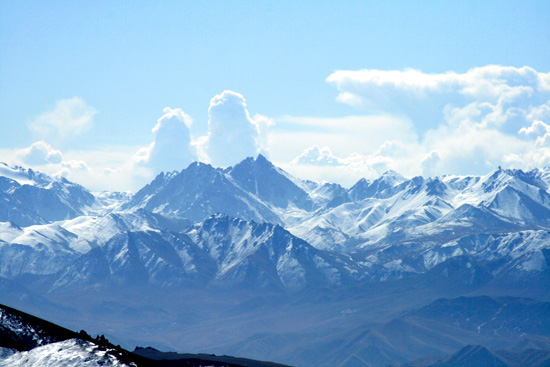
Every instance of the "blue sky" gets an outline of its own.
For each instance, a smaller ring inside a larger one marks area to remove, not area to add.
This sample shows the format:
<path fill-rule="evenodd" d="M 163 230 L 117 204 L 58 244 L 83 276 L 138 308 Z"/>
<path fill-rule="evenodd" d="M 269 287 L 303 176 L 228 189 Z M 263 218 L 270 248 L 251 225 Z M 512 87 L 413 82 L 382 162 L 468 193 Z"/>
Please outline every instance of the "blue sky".
<path fill-rule="evenodd" d="M 298 1 L 123 1 L 69 2 L 41 1 L 4 1 L 0 3 L 0 92 L 1 160 L 67 176 L 94 189 L 136 190 L 161 170 L 184 168 L 190 160 L 199 159 L 221 166 L 233 164 L 245 156 L 261 152 L 288 171 L 304 178 L 332 180 L 348 185 L 361 177 L 373 177 L 390 168 L 406 174 L 482 174 L 497 165 L 527 169 L 550 164 L 546 141 L 550 95 L 546 85 L 550 69 L 550 4 L 546 1 L 409 1 Z M 469 151 L 457 153 L 465 142 L 474 144 Z M 242 141 L 229 137 L 236 132 Z M 228 158 L 216 162 L 215 156 Z"/>

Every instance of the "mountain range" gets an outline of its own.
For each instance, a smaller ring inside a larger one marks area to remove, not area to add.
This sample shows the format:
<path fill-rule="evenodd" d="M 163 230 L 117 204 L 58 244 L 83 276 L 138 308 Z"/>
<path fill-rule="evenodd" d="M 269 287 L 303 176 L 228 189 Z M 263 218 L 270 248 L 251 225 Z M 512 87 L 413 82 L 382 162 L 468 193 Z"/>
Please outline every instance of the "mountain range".
<path fill-rule="evenodd" d="M 180 171 L 162 173 L 136 193 L 94 193 L 64 178 L 53 177 L 21 167 L 0 166 L 0 302 L 50 319 L 67 327 L 82 327 L 107 336 L 127 347 L 146 344 L 164 350 L 223 353 L 302 366 L 377 366 L 408 362 L 427 355 L 449 355 L 468 345 L 477 344 L 490 348 L 550 348 L 550 341 L 544 327 L 535 328 L 524 319 L 513 329 L 480 316 L 479 302 L 489 308 L 501 303 L 518 305 L 541 304 L 537 318 L 549 320 L 550 282 L 550 167 L 528 171 L 497 169 L 484 176 L 404 177 L 390 170 L 374 181 L 362 179 L 349 189 L 333 183 L 302 180 L 288 174 L 260 155 L 223 170 L 198 162 Z M 414 343 L 387 344 L 393 337 L 422 341 L 422 347 Z M 511 345 L 510 335 L 526 340 L 524 345 Z M 473 312 L 477 315 L 468 322 L 456 318 Z M 525 334 L 511 332 L 527 327 Z M 426 315 L 441 315 L 436 321 Z M 440 335 L 465 335 L 450 338 Z"/>

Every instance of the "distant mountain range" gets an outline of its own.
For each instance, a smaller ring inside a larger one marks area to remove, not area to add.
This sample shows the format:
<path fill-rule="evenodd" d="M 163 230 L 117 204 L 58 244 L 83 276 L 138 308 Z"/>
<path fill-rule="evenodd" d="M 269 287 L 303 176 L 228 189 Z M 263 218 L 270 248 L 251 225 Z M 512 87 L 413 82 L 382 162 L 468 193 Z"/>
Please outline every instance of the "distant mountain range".
<path fill-rule="evenodd" d="M 372 182 L 363 178 L 350 188 L 294 178 L 260 155 L 223 170 L 197 162 L 179 172 L 162 173 L 136 193 L 94 193 L 72 182 L 27 169 L 0 164 L 0 301 L 72 327 L 84 327 L 98 333 L 110 333 L 110 338 L 128 346 L 147 343 L 158 348 L 225 353 L 304 366 L 378 366 L 409 361 L 430 354 L 444 356 L 472 343 L 491 348 L 508 348 L 510 343 L 501 326 L 482 317 L 469 323 L 458 317 L 475 311 L 477 302 L 498 302 L 505 296 L 514 304 L 550 302 L 550 168 L 529 171 L 497 169 L 484 176 L 451 176 L 408 179 L 391 170 Z M 411 338 L 421 341 L 420 330 L 439 330 L 420 347 L 408 345 L 416 351 L 392 350 L 379 340 L 397 336 L 401 327 L 411 332 Z M 530 327 L 522 338 L 533 336 L 525 346 L 550 349 L 544 330 Z M 433 323 L 457 326 L 466 338 L 435 337 L 441 330 Z M 478 301 L 454 309 L 449 305 L 436 308 L 443 297 L 457 303 L 464 295 Z M 402 313 L 420 312 L 430 305 L 430 314 L 442 317 L 437 321 L 418 314 L 403 319 Z M 550 313 L 545 305 L 538 315 L 545 321 Z"/>

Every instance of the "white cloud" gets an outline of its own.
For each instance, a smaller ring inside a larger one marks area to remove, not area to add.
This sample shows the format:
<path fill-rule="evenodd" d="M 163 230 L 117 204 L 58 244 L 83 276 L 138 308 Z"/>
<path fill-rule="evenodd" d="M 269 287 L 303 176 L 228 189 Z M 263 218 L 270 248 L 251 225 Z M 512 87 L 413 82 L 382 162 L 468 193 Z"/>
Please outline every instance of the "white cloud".
<path fill-rule="evenodd" d="M 441 165 L 441 158 L 438 152 L 436 151 L 432 151 L 422 160 L 421 164 L 422 174 L 425 176 L 435 176 L 437 171 L 439 170 L 439 166 Z"/>
<path fill-rule="evenodd" d="M 136 154 L 134 158 L 138 164 L 149 168 L 155 173 L 166 171 L 180 170 L 186 167 L 192 162 L 197 160 L 197 153 L 196 149 L 192 144 L 193 139 L 190 129 L 193 123 L 192 118 L 179 108 L 173 109 L 168 107 L 164 109 L 164 115 L 157 122 L 152 131 L 154 135 L 154 141 L 148 146 L 140 149 Z"/>
<path fill-rule="evenodd" d="M 209 119 L 208 124 L 209 130 L 208 137 L 202 141 L 204 145 L 204 150 L 207 154 L 211 163 L 215 166 L 222 167 L 232 166 L 248 156 L 256 156 L 259 152 L 259 130 L 258 123 L 253 119 L 249 115 L 244 97 L 240 94 L 232 91 L 227 90 L 216 96 L 210 101 L 209 112 Z M 261 126 L 265 128 L 265 120 L 262 118 L 258 118 Z"/>
<path fill-rule="evenodd" d="M 340 94 L 336 100 L 379 115 L 400 114 L 409 118 L 414 125 L 411 129 L 419 135 L 416 141 L 405 141 L 400 138 L 391 139 L 394 148 L 388 150 L 389 143 L 380 145 L 378 151 L 370 153 L 370 157 L 384 157 L 389 167 L 403 173 L 432 175 L 449 174 L 483 174 L 499 165 L 511 167 L 528 169 L 548 163 L 548 150 L 550 146 L 550 126 L 547 122 L 550 117 L 550 73 L 541 73 L 529 67 L 518 68 L 490 65 L 484 67 L 474 68 L 464 73 L 451 72 L 436 74 L 428 74 L 412 69 L 401 71 L 361 70 L 357 71 L 337 71 L 326 79 L 338 88 Z M 405 171 L 398 170 L 400 165 Z"/>
<path fill-rule="evenodd" d="M 313 146 L 303 150 L 305 151 L 289 163 L 283 162 L 277 162 L 281 167 L 300 178 L 321 181 L 336 182 L 349 187 L 364 177 L 373 179 L 379 176 L 384 172 L 391 168 L 392 163 L 392 159 L 384 156 L 376 152 L 374 154 L 364 155 L 354 153 L 345 158 L 335 156 L 328 147 L 323 147 Z"/>
<path fill-rule="evenodd" d="M 29 126 L 30 130 L 43 140 L 52 141 L 59 143 L 65 142 L 69 138 L 79 135 L 88 130 L 92 124 L 92 118 L 97 112 L 94 108 L 86 104 L 84 100 L 78 97 L 68 99 L 64 99 L 57 102 L 55 108 L 51 111 L 44 112 L 35 119 Z"/>
<path fill-rule="evenodd" d="M 100 150 L 67 150 L 62 152 L 54 149 L 46 142 L 36 142 L 27 148 L 19 149 L 0 149 L 0 155 L 3 161 L 9 165 L 29 167 L 52 176 L 61 176 L 80 184 L 93 191 L 100 191 L 104 190 L 117 191 L 138 190 L 152 180 L 152 173 L 147 169 L 136 166 L 132 158 L 137 148 L 124 146 L 112 146 L 104 147 Z M 47 158 L 49 152 L 51 158 Z"/>
<path fill-rule="evenodd" d="M 54 174 L 60 176 L 73 180 L 75 176 L 79 176 L 83 173 L 88 175 L 91 171 L 90 167 L 88 166 L 86 162 L 82 161 L 70 160 L 72 161 L 65 161 L 60 163 L 61 169 Z"/>
<path fill-rule="evenodd" d="M 16 154 L 19 160 L 25 164 L 30 165 L 58 164 L 62 162 L 63 158 L 62 153 L 58 150 L 53 149 L 49 144 L 43 141 L 37 141 L 29 147 L 18 150 Z"/>
<path fill-rule="evenodd" d="M 340 159 L 333 155 L 329 148 L 325 146 L 321 148 L 315 145 L 308 148 L 291 162 L 293 164 L 304 164 L 324 166 L 334 166 L 343 165 Z"/>
<path fill-rule="evenodd" d="M 547 124 L 542 121 L 537 120 L 532 123 L 531 126 L 521 128 L 518 133 L 520 134 L 529 135 L 536 135 L 536 136 L 545 134 L 546 133 L 550 132 L 550 125 Z"/>
<path fill-rule="evenodd" d="M 370 155 L 380 148 L 384 144 L 391 141 L 398 141 L 404 144 L 413 144 L 417 142 L 418 137 L 410 120 L 406 117 L 387 115 L 371 115 L 369 116 L 348 116 L 337 118 L 298 117 L 287 116 L 277 121 L 276 127 L 271 130 L 269 137 L 269 144 L 271 155 L 275 161 L 291 161 L 304 152 L 308 148 L 314 146 L 327 147 L 337 156 L 346 157 L 354 153 L 365 155 Z"/>
<path fill-rule="evenodd" d="M 402 92 L 412 97 L 418 98 L 434 94 L 456 93 L 480 100 L 495 102 L 502 97 L 532 93 L 533 90 L 546 91 L 550 90 L 548 83 L 550 73 L 540 73 L 529 67 L 518 68 L 495 65 L 489 65 L 483 67 L 473 68 L 464 73 L 449 72 L 437 74 L 429 74 L 413 69 L 407 69 L 403 71 L 392 70 L 388 71 L 372 69 L 353 71 L 340 70 L 333 73 L 327 78 L 327 82 L 335 84 L 341 93 L 346 93 L 359 99 L 366 104 L 380 104 L 380 101 L 391 102 L 392 98 L 387 93 L 394 95 L 398 92 Z M 374 89 L 377 93 L 369 93 Z M 352 98 L 348 96 L 344 99 Z"/>
<path fill-rule="evenodd" d="M 271 118 L 259 114 L 255 114 L 252 120 L 256 126 L 258 131 L 258 135 L 256 141 L 257 151 L 265 156 L 270 156 L 269 135 L 271 130 L 275 124 L 275 120 Z"/>
<path fill-rule="evenodd" d="M 85 161 L 75 160 L 69 160 L 71 161 L 67 161 L 61 162 L 61 166 L 69 170 L 90 171 L 90 167 L 88 165 Z"/>
<path fill-rule="evenodd" d="M 350 186 L 362 177 L 374 178 L 390 168 L 404 175 L 483 174 L 497 166 L 529 169 L 550 164 L 550 73 L 541 73 L 527 67 L 519 68 L 489 65 L 459 73 L 428 74 L 415 70 L 394 71 L 368 70 L 335 72 L 326 79 L 339 89 L 338 101 L 357 107 L 362 115 L 329 118 L 285 116 L 275 119 L 260 115 L 250 116 L 243 95 L 227 90 L 211 99 L 209 108 L 208 135 L 195 138 L 191 131 L 193 120 L 180 109 L 167 108 L 153 129 L 154 139 L 147 147 L 106 148 L 93 152 L 83 151 L 54 150 L 45 139 L 14 153 L 19 162 L 41 166 L 45 172 L 62 174 L 93 189 L 138 189 L 160 171 L 180 170 L 196 159 L 224 167 L 233 165 L 247 157 L 262 153 L 286 170 L 300 178 L 333 181 Z M 37 134 L 60 141 L 81 133 L 91 126 L 95 111 L 78 98 L 58 102 L 54 110 L 40 115 L 31 127 Z"/>
<path fill-rule="evenodd" d="M 530 107 L 527 115 L 526 116 L 527 121 L 533 121 L 537 120 L 550 119 L 550 101 L 549 101 L 544 104 L 542 104 L 538 106 L 534 106 Z"/>
<path fill-rule="evenodd" d="M 542 136 L 536 138 L 536 147 L 541 148 L 550 148 L 550 133 L 547 133 Z"/>
<path fill-rule="evenodd" d="M 95 151 L 83 150 L 73 150 L 64 152 L 65 161 L 59 167 L 56 172 L 52 166 L 49 172 L 64 174 L 66 178 L 83 185 L 90 190 L 99 191 L 107 190 L 112 191 L 125 191 L 130 190 L 135 192 L 151 181 L 154 176 L 150 169 L 136 164 L 134 159 L 135 153 L 139 148 L 134 146 L 107 146 Z"/>
<path fill-rule="evenodd" d="M 491 122 L 501 124 L 508 122 L 516 125 L 516 132 L 519 125 L 525 124 L 525 116 L 528 109 L 538 106 L 547 101 L 550 90 L 548 83 L 550 73 L 540 73 L 529 67 L 518 68 L 492 65 L 470 69 L 464 73 L 449 72 L 437 74 L 428 74 L 417 70 L 409 69 L 401 71 L 392 70 L 388 71 L 369 69 L 354 71 L 339 70 L 333 73 L 327 78 L 327 82 L 334 84 L 340 93 L 336 100 L 370 111 L 379 111 L 404 114 L 413 120 L 418 131 L 422 133 L 431 128 L 435 128 L 444 121 L 443 111 L 446 105 L 462 107 L 470 103 L 482 104 L 492 110 L 492 115 L 486 116 L 486 124 Z"/>

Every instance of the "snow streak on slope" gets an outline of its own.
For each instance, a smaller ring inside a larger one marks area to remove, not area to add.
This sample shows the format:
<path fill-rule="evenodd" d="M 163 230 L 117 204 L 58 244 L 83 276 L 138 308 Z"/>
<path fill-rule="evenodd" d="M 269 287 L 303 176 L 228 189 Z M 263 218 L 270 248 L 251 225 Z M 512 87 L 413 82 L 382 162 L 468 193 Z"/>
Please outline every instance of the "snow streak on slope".
<path fill-rule="evenodd" d="M 129 366 L 122 363 L 113 356 L 95 344 L 78 339 L 71 339 L 63 341 L 49 344 L 35 348 L 29 351 L 19 352 L 15 352 L 3 359 L 0 359 L 0 367 L 6 367 L 82 367 L 109 366 L 116 367 Z"/>
<path fill-rule="evenodd" d="M 16 335 L 20 339 L 25 341 L 25 343 L 33 347 L 46 345 L 55 341 L 48 333 L 43 330 L 23 321 L 21 317 L 10 312 L 0 307 L 0 329 L 3 333 L 7 331 Z"/>
<path fill-rule="evenodd" d="M 0 181 L 0 237 L 0 285 L 11 292 L 1 292 L 0 297 L 18 301 L 33 292 L 68 309 L 69 318 L 84 320 L 89 326 L 108 329 L 122 338 L 133 339 L 135 335 L 162 343 L 178 336 L 177 347 L 208 345 L 215 349 L 250 337 L 251 351 L 278 350 L 282 339 L 297 342 L 301 336 L 291 336 L 296 327 L 309 334 L 319 348 L 297 345 L 305 360 L 317 352 L 326 365 L 343 365 L 341 354 L 330 358 L 327 347 L 346 344 L 349 340 L 339 339 L 332 331 L 353 326 L 361 336 L 365 324 L 439 297 L 451 297 L 483 291 L 546 299 L 550 272 L 550 169 L 536 169 L 528 172 L 498 169 L 484 176 L 415 177 L 410 180 L 390 171 L 373 181 L 362 179 L 349 189 L 336 184 L 298 180 L 260 156 L 224 170 L 196 162 L 180 172 L 164 173 L 134 195 L 119 193 L 93 194 L 69 182 L 18 169 L 5 169 Z M 73 355 L 90 355 L 89 345 L 66 345 Z M 34 360 L 30 353 L 18 355 L 12 362 Z M 262 336 L 256 342 L 253 333 L 277 333 L 276 337 Z M 92 204 L 78 200 L 92 194 Z M 377 352 L 365 343 L 365 353 Z"/>
<path fill-rule="evenodd" d="M 391 170 L 374 181 L 361 180 L 349 190 L 338 185 L 297 180 L 260 156 L 224 170 L 196 162 L 184 170 L 160 175 L 125 203 L 128 195 L 102 193 L 86 213 L 75 218 L 36 225 L 20 226 L 10 222 L 0 223 L 0 275 L 6 277 L 26 275 L 55 275 L 54 289 L 64 285 L 93 284 L 109 280 L 121 285 L 138 280 L 166 286 L 189 284 L 246 284 L 250 282 L 258 286 L 300 289 L 307 285 L 338 284 L 366 279 L 385 279 L 425 272 L 444 261 L 457 256 L 473 256 L 477 261 L 490 262 L 507 261 L 515 265 L 505 269 L 502 264 L 493 269 L 493 273 L 544 271 L 548 265 L 544 252 L 550 226 L 550 195 L 548 189 L 549 169 L 528 172 L 498 169 L 483 177 L 457 176 L 406 179 Z M 7 186 L 18 189 L 19 181 L 32 182 L 55 196 L 60 191 L 56 180 L 30 170 L 2 166 Z M 62 181 L 61 192 L 75 185 L 67 181 Z M 10 189 L 3 192 L 12 199 Z"/>
<path fill-rule="evenodd" d="M 526 229 L 550 229 L 550 197 L 547 186 L 543 186 L 540 180 L 536 185 L 518 171 L 507 171 L 499 169 L 484 177 L 463 177 L 451 176 L 429 179 L 418 177 L 400 183 L 395 186 L 387 186 L 375 185 L 383 191 L 363 189 L 361 195 L 357 194 L 358 187 L 350 188 L 350 201 L 333 208 L 329 208 L 307 215 L 301 221 L 294 221 L 288 230 L 319 248 L 338 248 L 349 251 L 365 248 L 428 238 L 449 239 L 475 233 L 499 232 Z M 358 185 L 370 187 L 374 185 L 362 180 Z M 533 171 L 528 174 L 535 176 L 539 171 Z"/>
<path fill-rule="evenodd" d="M 318 250 L 292 235 L 281 227 L 268 224 L 258 224 L 222 215 L 217 215 L 180 232 L 146 230 L 124 232 L 116 235 L 93 250 L 77 259 L 63 270 L 54 284 L 54 288 L 71 286 L 80 287 L 107 281 L 126 286 L 151 285 L 163 287 L 198 287 L 211 286 L 298 290 L 308 286 L 336 285 L 357 278 L 360 273 L 353 262 L 347 257 Z"/>

